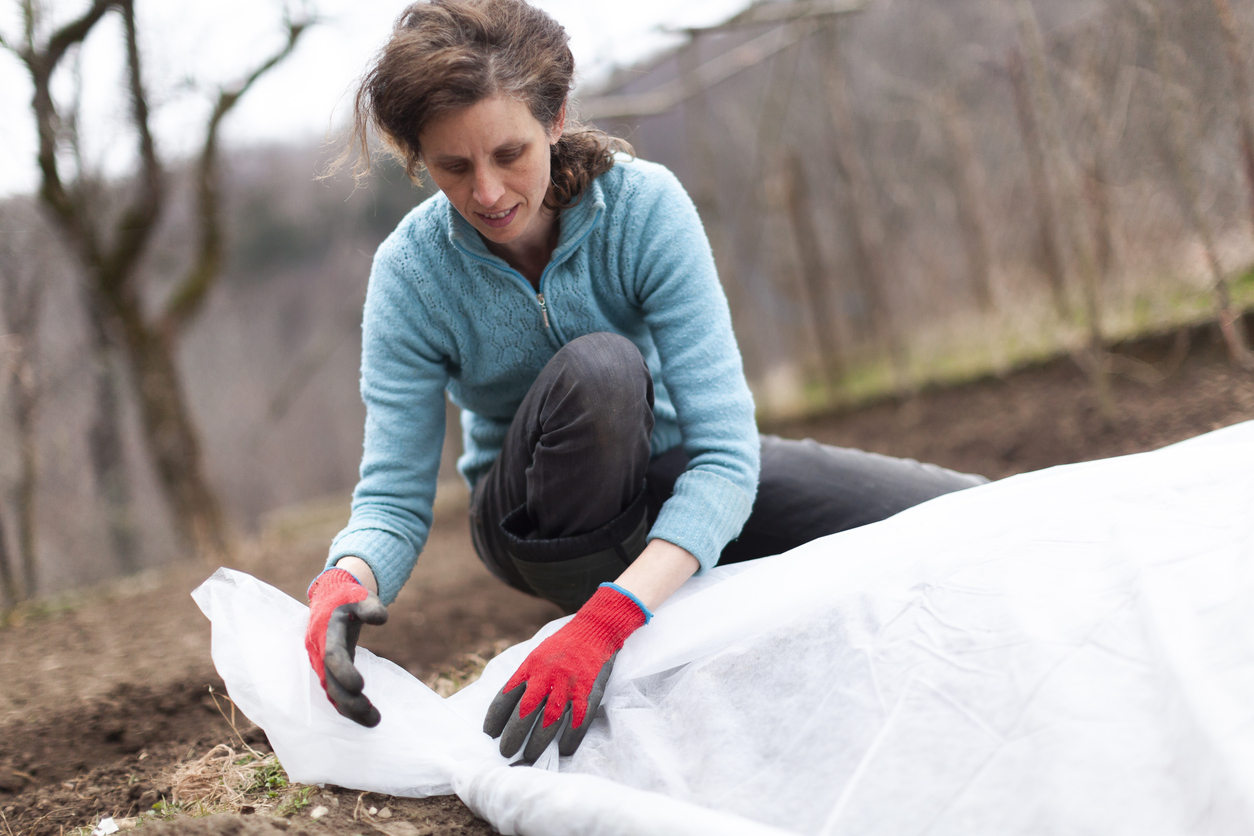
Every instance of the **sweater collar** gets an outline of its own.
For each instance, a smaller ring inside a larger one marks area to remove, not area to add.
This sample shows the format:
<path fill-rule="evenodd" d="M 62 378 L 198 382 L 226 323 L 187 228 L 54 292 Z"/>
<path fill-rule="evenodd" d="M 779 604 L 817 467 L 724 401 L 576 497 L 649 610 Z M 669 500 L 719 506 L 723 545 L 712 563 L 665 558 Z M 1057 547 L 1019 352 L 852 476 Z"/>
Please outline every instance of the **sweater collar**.
<path fill-rule="evenodd" d="M 595 178 L 575 205 L 562 210 L 559 216 L 559 240 L 550 259 L 550 266 L 556 266 L 568 258 L 587 237 L 603 216 L 606 204 L 599 178 Z M 446 197 L 447 229 L 450 242 L 459 250 L 481 260 L 486 260 L 507 270 L 512 269 L 503 259 L 490 252 L 481 236 Z"/>

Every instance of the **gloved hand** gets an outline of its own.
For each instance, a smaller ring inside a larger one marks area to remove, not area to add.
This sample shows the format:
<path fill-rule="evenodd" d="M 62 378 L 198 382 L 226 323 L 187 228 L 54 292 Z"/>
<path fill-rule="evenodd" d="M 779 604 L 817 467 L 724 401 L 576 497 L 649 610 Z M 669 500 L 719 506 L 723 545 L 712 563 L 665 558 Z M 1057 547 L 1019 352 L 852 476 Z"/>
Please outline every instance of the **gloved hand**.
<path fill-rule="evenodd" d="M 319 575 L 309 587 L 310 614 L 305 643 L 311 664 L 329 700 L 340 714 L 364 726 L 373 727 L 380 723 L 381 715 L 363 693 L 364 680 L 354 664 L 356 644 L 363 623 L 381 625 L 387 621 L 387 611 L 376 595 L 364 586 L 347 570 L 332 567 Z"/>
<path fill-rule="evenodd" d="M 599 704 L 616 656 L 628 636 L 653 616 L 632 594 L 614 584 L 604 582 L 576 614 L 574 618 L 534 649 L 490 704 L 484 723 L 484 732 L 500 739 L 500 752 L 510 758 L 527 742 L 522 759 L 532 763 L 560 733 L 559 754 L 572 755 L 585 737 Z"/>

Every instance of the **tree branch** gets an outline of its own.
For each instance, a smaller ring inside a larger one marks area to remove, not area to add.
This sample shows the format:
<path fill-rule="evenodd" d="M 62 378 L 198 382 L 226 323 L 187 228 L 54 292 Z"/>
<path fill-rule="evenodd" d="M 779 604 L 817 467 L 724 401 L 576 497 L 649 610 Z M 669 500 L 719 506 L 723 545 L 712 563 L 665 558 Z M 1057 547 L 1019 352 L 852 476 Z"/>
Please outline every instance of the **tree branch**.
<path fill-rule="evenodd" d="M 133 0 L 121 0 L 120 7 L 126 31 L 127 79 L 131 100 L 131 119 L 137 134 L 139 158 L 138 193 L 119 220 L 113 248 L 103 260 L 100 282 L 107 295 L 117 290 L 142 252 L 155 226 L 164 198 L 162 166 L 158 158 L 151 130 L 147 96 L 143 83 Z"/>
<path fill-rule="evenodd" d="M 82 41 L 96 24 L 110 8 L 118 6 L 118 0 L 93 0 L 91 7 L 78 19 L 64 26 L 53 34 L 44 50 L 43 55 L 50 67 L 54 67 L 70 47 Z"/>
<path fill-rule="evenodd" d="M 109 9 L 116 6 L 117 0 L 95 0 L 82 16 L 57 30 L 42 50 L 35 46 L 35 8 L 30 0 L 23 3 L 26 45 L 16 53 L 30 71 L 34 90 L 32 105 L 35 117 L 39 142 L 37 161 L 41 175 L 41 197 L 78 246 L 84 259 L 92 262 L 99 258 L 99 242 L 95 231 L 66 188 L 58 167 L 56 157 L 61 119 L 51 94 L 51 78 L 58 64 L 70 47 L 81 42 Z"/>
<path fill-rule="evenodd" d="M 311 18 L 299 21 L 287 20 L 287 39 L 283 47 L 241 80 L 229 87 L 221 88 L 206 129 L 205 139 L 196 170 L 196 181 L 199 234 L 198 248 L 193 263 L 172 296 L 161 321 L 161 329 L 169 336 L 174 336 L 196 315 L 220 274 L 224 250 L 219 183 L 219 139 L 221 123 L 256 81 L 290 55 L 304 31 L 316 22 Z"/>

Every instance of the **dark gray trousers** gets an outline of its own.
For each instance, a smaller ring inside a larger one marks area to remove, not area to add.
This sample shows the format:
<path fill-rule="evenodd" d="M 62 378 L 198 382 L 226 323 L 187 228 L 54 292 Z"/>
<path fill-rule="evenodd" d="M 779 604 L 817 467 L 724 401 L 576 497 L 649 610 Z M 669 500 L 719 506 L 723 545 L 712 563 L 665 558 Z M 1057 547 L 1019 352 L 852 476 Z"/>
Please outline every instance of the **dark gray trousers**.
<path fill-rule="evenodd" d="M 552 601 L 570 612 L 578 608 L 603 581 L 613 581 L 644 548 L 648 530 L 689 461 L 681 447 L 650 457 L 650 438 L 654 423 L 652 379 L 638 350 L 625 337 L 597 332 L 578 338 L 560 349 L 537 378 L 514 416 L 499 458 L 475 486 L 471 503 L 471 532 L 478 555 L 492 573 L 513 587 Z M 819 537 L 878 521 L 936 496 L 987 482 L 983 477 L 958 473 L 933 465 L 817 443 L 761 436 L 761 477 L 753 510 L 739 537 L 725 547 L 718 563 L 732 563 L 780 553 Z"/>

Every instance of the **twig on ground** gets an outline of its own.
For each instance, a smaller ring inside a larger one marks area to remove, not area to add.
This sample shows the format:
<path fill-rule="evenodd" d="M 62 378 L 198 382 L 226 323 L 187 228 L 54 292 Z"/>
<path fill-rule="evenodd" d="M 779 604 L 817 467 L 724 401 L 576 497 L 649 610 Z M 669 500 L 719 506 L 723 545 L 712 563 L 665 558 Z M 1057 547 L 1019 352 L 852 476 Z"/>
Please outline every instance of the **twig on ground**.
<path fill-rule="evenodd" d="M 14 832 L 8 822 L 7 817 L 1 809 L 0 812 L 0 820 L 3 824 L 8 836 L 15 836 Z"/>
<path fill-rule="evenodd" d="M 227 694 L 219 695 L 230 704 L 231 712 L 229 718 L 218 702 L 218 693 L 211 684 L 207 689 L 217 709 L 230 726 L 233 732 L 247 752 L 258 760 L 264 759 L 265 755 L 259 752 L 246 742 L 243 736 L 238 729 L 235 717 L 235 704 Z"/>

